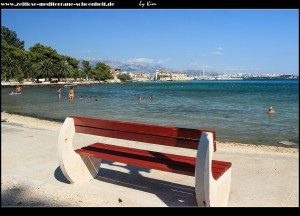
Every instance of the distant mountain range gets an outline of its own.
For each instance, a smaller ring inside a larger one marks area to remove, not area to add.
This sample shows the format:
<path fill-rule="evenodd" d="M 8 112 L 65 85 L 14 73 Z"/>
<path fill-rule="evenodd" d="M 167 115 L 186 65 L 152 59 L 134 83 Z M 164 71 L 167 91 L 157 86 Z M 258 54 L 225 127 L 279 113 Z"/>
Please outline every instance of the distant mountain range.
<path fill-rule="evenodd" d="M 175 71 L 170 69 L 169 69 L 158 64 L 141 62 L 123 62 L 111 59 L 103 58 L 95 58 L 91 59 L 85 59 L 89 61 L 91 66 L 95 67 L 96 63 L 101 62 L 102 62 L 113 68 L 117 69 L 121 69 L 121 71 L 132 72 L 139 72 L 143 71 L 151 75 L 152 77 L 155 73 L 155 69 L 170 71 Z M 197 76 L 202 75 L 202 69 L 187 69 L 189 70 L 181 71 L 186 73 L 191 76 Z M 209 71 L 205 71 L 205 75 L 207 76 L 214 75 L 218 75 L 218 73 L 217 72 Z M 84 59 L 80 59 L 80 67 L 82 67 L 82 62 Z"/>
<path fill-rule="evenodd" d="M 97 59 L 87 59 L 92 67 L 95 67 L 96 63 L 101 62 L 102 62 L 113 68 L 117 69 L 121 69 L 121 71 L 134 72 L 139 72 L 143 71 L 152 74 L 154 74 L 156 69 L 163 70 L 168 70 L 168 69 L 158 64 L 148 63 L 135 63 L 137 62 L 127 63 L 115 60 L 103 58 L 99 58 Z M 80 59 L 80 65 L 82 68 L 82 64 L 83 59 Z"/>

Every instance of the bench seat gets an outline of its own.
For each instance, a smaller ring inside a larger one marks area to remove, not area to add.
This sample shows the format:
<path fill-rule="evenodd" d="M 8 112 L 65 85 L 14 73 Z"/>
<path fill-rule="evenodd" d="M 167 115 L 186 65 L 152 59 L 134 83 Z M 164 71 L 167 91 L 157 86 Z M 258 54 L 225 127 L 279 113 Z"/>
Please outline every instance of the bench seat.
<path fill-rule="evenodd" d="M 196 175 L 195 174 L 195 170 L 196 158 L 194 157 L 184 156 L 172 154 L 151 151 L 118 146 L 100 143 L 95 143 L 93 144 L 74 151 L 81 155 L 106 160 L 124 163 L 145 168 L 155 169 L 170 172 L 192 176 Z M 225 172 L 231 167 L 231 163 L 222 161 L 212 160 L 212 174 L 215 180 L 216 180 Z"/>
<path fill-rule="evenodd" d="M 148 124 L 133 122 L 127 122 L 112 120 L 91 118 L 76 116 L 71 116 L 66 118 L 59 135 L 58 142 L 59 163 L 63 174 L 71 183 L 82 183 L 90 181 L 99 175 L 100 164 L 104 160 L 123 163 L 149 169 L 153 169 L 185 175 L 194 176 L 195 180 L 195 194 L 198 206 L 227 206 L 230 191 L 232 163 L 223 161 L 213 160 L 213 155 L 216 150 L 216 134 L 214 130 L 186 128 Z M 83 143 L 85 147 L 74 150 L 73 145 L 73 138 L 76 133 L 87 134 L 96 137 L 107 137 L 124 140 L 140 142 L 145 146 L 154 144 L 164 146 L 165 152 L 160 152 L 159 148 L 154 147 L 150 150 L 144 150 L 130 146 L 123 146 L 117 141 L 112 141 L 103 144 L 101 139 L 92 144 L 87 139 L 87 143 Z M 194 157 L 181 155 L 183 149 L 192 149 L 196 151 Z M 171 148 L 173 153 L 177 150 L 176 154 L 165 153 Z"/>

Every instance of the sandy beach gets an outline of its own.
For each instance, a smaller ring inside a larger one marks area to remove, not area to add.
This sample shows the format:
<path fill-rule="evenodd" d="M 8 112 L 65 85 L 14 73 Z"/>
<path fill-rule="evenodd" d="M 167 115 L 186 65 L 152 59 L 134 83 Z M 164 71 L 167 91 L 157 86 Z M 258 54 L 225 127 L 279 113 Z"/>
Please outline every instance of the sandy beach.
<path fill-rule="evenodd" d="M 2 168 L 1 187 L 1 206 L 63 206 L 128 207 L 172 207 L 183 206 L 192 207 L 197 206 L 194 189 L 194 177 L 154 170 L 140 168 L 119 163 L 103 162 L 99 173 L 96 179 L 86 184 L 69 184 L 63 175 L 58 165 L 57 141 L 61 123 L 5 113 L 1 112 L 1 138 L 1 164 Z M 232 181 L 228 207 L 295 207 L 299 206 L 299 150 L 295 148 L 266 146 L 232 143 L 223 143 L 217 142 L 217 151 L 214 155 L 214 159 L 232 162 Z M 74 140 L 74 148 L 89 144 L 95 141 L 110 141 L 110 138 L 103 138 L 76 134 Z M 134 142 L 122 142 L 118 140 L 116 145 L 139 145 L 146 149 L 155 148 Z M 182 155 L 195 155 L 195 150 L 183 150 Z M 161 146 L 161 151 L 173 152 L 174 151 Z"/>

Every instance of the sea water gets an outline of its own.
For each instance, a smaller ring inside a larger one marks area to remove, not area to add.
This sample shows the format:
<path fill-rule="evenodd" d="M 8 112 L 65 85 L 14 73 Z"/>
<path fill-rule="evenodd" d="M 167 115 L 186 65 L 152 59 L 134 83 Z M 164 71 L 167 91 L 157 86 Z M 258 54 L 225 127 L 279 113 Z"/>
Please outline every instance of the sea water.
<path fill-rule="evenodd" d="M 60 121 L 71 115 L 154 124 L 175 126 L 179 127 L 216 130 L 217 141 L 270 145 L 282 145 L 290 147 L 299 147 L 299 80 L 275 80 L 250 80 L 228 81 L 202 81 L 170 82 L 134 82 L 123 84 L 95 84 L 75 86 L 75 98 L 73 102 L 68 99 L 69 88 L 62 87 L 61 101 L 58 101 L 57 92 L 58 86 L 37 86 L 23 87 L 22 95 L 9 95 L 13 88 L 1 88 L 1 111 Z M 276 114 L 270 115 L 266 112 L 271 105 L 275 110 Z M 83 95 L 82 101 L 78 98 Z M 142 100 L 137 100 L 140 95 Z M 153 100 L 148 99 L 153 95 Z"/>

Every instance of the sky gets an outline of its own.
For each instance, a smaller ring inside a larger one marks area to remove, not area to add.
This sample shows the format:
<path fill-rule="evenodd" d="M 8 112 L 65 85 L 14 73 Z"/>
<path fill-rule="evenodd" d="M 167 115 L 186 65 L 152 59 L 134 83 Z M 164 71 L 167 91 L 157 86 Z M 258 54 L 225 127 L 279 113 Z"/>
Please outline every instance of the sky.
<path fill-rule="evenodd" d="M 20 40 L 25 41 L 25 50 L 37 43 L 52 47 L 60 54 L 67 55 L 79 59 L 93 59 L 106 58 L 118 61 L 132 63 L 139 63 L 158 64 L 171 70 L 201 69 L 218 71 L 230 74 L 245 73 L 272 74 L 294 74 L 299 75 L 299 9 L 279 9 L 275 10 L 253 9 L 171 9 L 79 9 L 1 9 L 1 24 L 16 32 Z"/>

